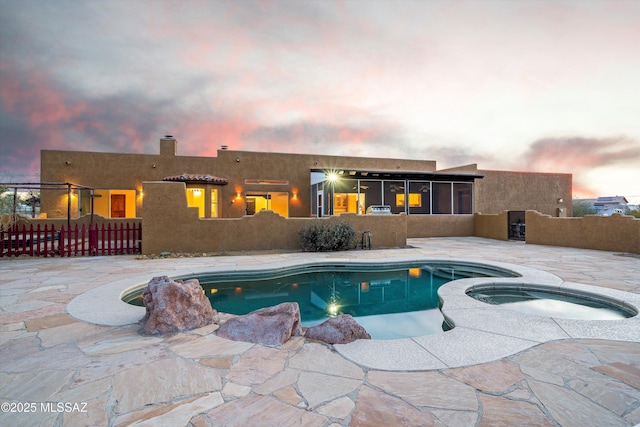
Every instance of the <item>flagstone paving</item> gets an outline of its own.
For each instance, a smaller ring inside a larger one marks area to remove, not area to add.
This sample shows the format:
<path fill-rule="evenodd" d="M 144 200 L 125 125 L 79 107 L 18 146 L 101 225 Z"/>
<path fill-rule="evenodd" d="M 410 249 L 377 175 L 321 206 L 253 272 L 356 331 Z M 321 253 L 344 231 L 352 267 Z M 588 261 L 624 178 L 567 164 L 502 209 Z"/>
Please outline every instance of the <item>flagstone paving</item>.
<path fill-rule="evenodd" d="M 486 363 L 474 364 L 474 340 L 490 339 L 491 334 L 473 334 L 472 325 L 458 328 L 459 343 L 456 368 L 449 368 L 435 358 L 415 365 L 435 368 L 401 372 L 367 368 L 342 357 L 332 347 L 298 337 L 277 348 L 225 340 L 211 334 L 215 326 L 162 337 L 143 337 L 136 325 L 108 326 L 85 323 L 66 314 L 66 303 L 90 289 L 131 276 L 151 278 L 160 272 L 200 270 L 208 265 L 231 269 L 254 268 L 265 263 L 287 265 L 309 259 L 329 259 L 336 254 L 283 254 L 142 260 L 131 257 L 107 257 L 56 259 L 1 259 L 0 269 L 0 426 L 319 426 L 503 426 L 524 425 L 555 426 L 632 426 L 640 423 L 640 338 L 629 337 L 626 341 L 566 338 L 560 333 L 558 338 Z M 443 238 L 410 240 L 411 248 L 385 251 L 357 251 L 340 254 L 356 259 L 384 256 L 394 260 L 406 257 L 469 258 L 518 264 L 550 272 L 567 281 L 627 291 L 640 299 L 640 258 L 599 251 L 558 248 L 474 238 Z M 376 351 L 395 351 L 399 348 L 382 343 Z M 573 327 L 572 322 L 555 322 L 554 327 Z M 90 309 L 100 311 L 101 300 Z"/>

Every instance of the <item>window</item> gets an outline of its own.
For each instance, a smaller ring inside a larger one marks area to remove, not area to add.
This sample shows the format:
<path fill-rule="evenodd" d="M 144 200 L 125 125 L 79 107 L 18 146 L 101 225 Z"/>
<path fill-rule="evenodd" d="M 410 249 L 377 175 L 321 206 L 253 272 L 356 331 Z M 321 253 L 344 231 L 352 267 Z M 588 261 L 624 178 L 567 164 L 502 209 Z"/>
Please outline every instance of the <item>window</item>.
<path fill-rule="evenodd" d="M 422 207 L 422 194 L 418 193 L 410 193 L 409 196 L 409 207 Z"/>
<path fill-rule="evenodd" d="M 405 212 L 405 181 L 383 181 L 384 195 L 384 200 L 383 204 L 391 206 L 391 212 L 395 214 L 398 213 Z"/>
<path fill-rule="evenodd" d="M 204 188 L 187 188 L 187 205 L 190 207 L 197 207 L 198 211 L 199 217 L 205 217 L 205 203 Z"/>
<path fill-rule="evenodd" d="M 430 199 L 431 183 L 427 181 L 409 181 L 409 205 L 408 210 L 410 214 L 429 214 L 431 211 L 430 207 L 431 203 Z"/>
<path fill-rule="evenodd" d="M 433 214 L 451 214 L 452 212 L 451 194 L 452 188 L 452 184 L 449 182 L 435 182 L 432 184 L 433 188 Z"/>
<path fill-rule="evenodd" d="M 287 192 L 268 192 L 264 193 L 258 192 L 250 192 L 246 194 L 245 208 L 246 210 L 246 215 L 253 215 L 263 210 L 271 210 L 284 217 L 288 217 L 288 203 L 289 197 Z"/>
<path fill-rule="evenodd" d="M 472 184 L 468 183 L 453 183 L 453 188 L 454 214 L 473 214 L 472 201 Z"/>
<path fill-rule="evenodd" d="M 219 215 L 218 210 L 218 190 L 216 189 L 212 189 L 211 192 L 211 217 L 216 219 Z"/>

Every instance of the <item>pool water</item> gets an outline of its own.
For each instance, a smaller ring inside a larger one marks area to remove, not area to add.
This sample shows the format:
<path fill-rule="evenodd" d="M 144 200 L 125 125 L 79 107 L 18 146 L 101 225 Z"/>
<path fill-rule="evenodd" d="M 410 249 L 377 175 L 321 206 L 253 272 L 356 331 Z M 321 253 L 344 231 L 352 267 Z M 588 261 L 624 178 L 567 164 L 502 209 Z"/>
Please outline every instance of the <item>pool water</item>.
<path fill-rule="evenodd" d="M 478 300 L 489 304 L 500 305 L 506 308 L 518 311 L 522 313 L 552 317 L 585 320 L 615 320 L 633 317 L 636 313 L 617 305 L 594 298 L 535 289 L 524 289 L 520 288 L 514 289 L 497 288 L 495 289 L 480 289 L 468 291 L 468 295 Z"/>
<path fill-rule="evenodd" d="M 350 314 L 364 327 L 374 339 L 393 339 L 434 334 L 448 329 L 439 307 L 438 288 L 451 280 L 473 277 L 514 277 L 514 273 L 496 268 L 473 264 L 439 264 L 422 262 L 417 264 L 353 265 L 320 265 L 270 272 L 248 273 L 221 273 L 173 278 L 184 280 L 197 277 L 211 303 L 212 307 L 221 312 L 242 315 L 258 309 L 286 302 L 295 302 L 299 304 L 303 326 L 309 327 L 341 314 Z M 122 298 L 127 302 L 142 306 L 139 289 L 137 298 L 133 295 Z"/>

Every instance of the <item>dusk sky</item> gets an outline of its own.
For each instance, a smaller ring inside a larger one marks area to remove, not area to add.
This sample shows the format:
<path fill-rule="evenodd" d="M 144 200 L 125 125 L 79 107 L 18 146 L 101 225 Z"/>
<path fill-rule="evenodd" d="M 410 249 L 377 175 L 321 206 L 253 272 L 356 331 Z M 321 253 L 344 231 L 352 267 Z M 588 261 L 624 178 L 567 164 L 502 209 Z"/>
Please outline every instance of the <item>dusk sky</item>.
<path fill-rule="evenodd" d="M 640 0 L 584 1 L 390 1 L 323 1 L 71 0 L 0 0 L 0 181 L 39 181 L 39 154 L 41 149 L 159 154 L 159 138 L 168 133 L 178 138 L 178 155 L 214 156 L 221 145 L 229 145 L 229 149 L 437 160 L 439 169 L 477 162 L 480 169 L 491 169 L 573 173 L 574 197 L 625 195 L 632 203 L 640 203 Z"/>

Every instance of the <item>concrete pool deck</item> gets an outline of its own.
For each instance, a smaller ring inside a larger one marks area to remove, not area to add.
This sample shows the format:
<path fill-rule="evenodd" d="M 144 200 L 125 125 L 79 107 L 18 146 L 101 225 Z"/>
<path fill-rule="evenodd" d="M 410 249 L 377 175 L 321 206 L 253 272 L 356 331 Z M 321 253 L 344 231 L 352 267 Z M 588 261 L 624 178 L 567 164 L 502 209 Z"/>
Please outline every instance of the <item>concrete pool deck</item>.
<path fill-rule="evenodd" d="M 1 425 L 224 425 L 374 426 L 379 425 L 453 426 L 480 425 L 593 425 L 634 425 L 640 423 L 640 328 L 637 317 L 622 321 L 581 322 L 564 319 L 506 317 L 503 309 L 479 306 L 465 297 L 463 306 L 457 305 L 462 289 L 454 289 L 450 306 L 445 296 L 444 312 L 458 325 L 453 331 L 433 336 L 393 341 L 362 341 L 334 348 L 296 338 L 279 348 L 228 341 L 210 334 L 212 327 L 163 337 L 141 337 L 131 319 L 113 326 L 103 326 L 116 316 L 108 308 L 108 294 L 82 306 L 98 317 L 91 323 L 68 302 L 83 294 L 142 283 L 159 274 L 177 275 L 208 270 L 239 270 L 335 259 L 400 261 L 410 259 L 471 259 L 495 264 L 508 263 L 543 272 L 534 280 L 578 289 L 593 286 L 636 307 L 640 300 L 640 258 L 607 252 L 531 245 L 474 238 L 410 239 L 411 248 L 314 254 L 303 253 L 141 260 L 129 256 L 55 259 L 1 259 L 0 266 L 0 377 Z M 56 411 L 58 403 L 79 403 L 78 407 L 67 405 Z"/>

